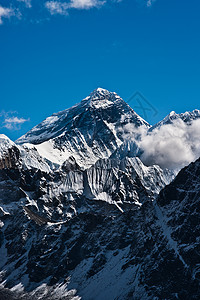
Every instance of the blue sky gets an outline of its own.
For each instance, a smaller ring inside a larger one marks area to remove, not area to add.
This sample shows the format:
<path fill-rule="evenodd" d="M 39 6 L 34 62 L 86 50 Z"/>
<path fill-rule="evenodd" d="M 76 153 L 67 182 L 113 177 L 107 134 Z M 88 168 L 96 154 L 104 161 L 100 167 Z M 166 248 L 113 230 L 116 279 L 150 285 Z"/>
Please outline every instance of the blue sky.
<path fill-rule="evenodd" d="M 167 115 L 170 111 L 174 110 L 178 113 L 188 110 L 199 109 L 200 95 L 200 0 L 187 1 L 183 0 L 160 0 L 154 1 L 146 0 L 109 0 L 105 1 L 95 0 L 71 0 L 66 1 L 26 0 L 0 0 L 0 55 L 1 59 L 0 68 L 0 121 L 1 133 L 5 133 L 14 140 L 53 113 L 70 107 L 88 95 L 93 90 L 99 86 L 116 92 L 127 102 L 136 91 L 140 91 L 157 112 L 155 116 L 150 110 L 148 120 L 152 125 Z M 132 99 L 129 106 L 136 107 L 136 103 Z M 135 110 L 142 115 L 140 109 Z"/>

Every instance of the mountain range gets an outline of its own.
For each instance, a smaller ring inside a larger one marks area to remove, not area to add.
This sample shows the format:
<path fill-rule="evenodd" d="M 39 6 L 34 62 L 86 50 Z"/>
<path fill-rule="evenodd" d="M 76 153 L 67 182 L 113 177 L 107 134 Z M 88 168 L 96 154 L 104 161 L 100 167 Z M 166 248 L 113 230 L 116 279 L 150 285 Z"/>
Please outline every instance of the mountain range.
<path fill-rule="evenodd" d="M 160 122 L 152 126 L 144 120 L 124 101 L 115 93 L 98 88 L 78 104 L 66 110 L 52 115 L 14 142 L 4 135 L 0 136 L 0 299 L 93 299 L 97 300 L 132 299 L 199 299 L 200 295 L 200 242 L 199 226 L 200 172 L 200 110 L 178 114 L 172 112 Z"/>

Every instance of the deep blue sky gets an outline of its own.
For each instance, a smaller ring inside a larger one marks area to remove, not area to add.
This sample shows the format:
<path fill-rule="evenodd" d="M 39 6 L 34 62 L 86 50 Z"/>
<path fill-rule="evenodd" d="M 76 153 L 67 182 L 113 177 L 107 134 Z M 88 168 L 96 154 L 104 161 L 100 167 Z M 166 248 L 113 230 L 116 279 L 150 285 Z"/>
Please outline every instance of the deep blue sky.
<path fill-rule="evenodd" d="M 13 17 L 9 19 L 2 18 L 3 22 L 0 26 L 0 110 L 1 132 L 15 139 L 53 113 L 67 108 L 80 101 L 96 88 L 101 87 L 117 92 L 126 102 L 135 91 L 140 91 L 158 112 L 156 116 L 148 115 L 148 121 L 153 124 L 166 116 L 170 111 L 174 110 L 178 113 L 199 108 L 200 94 L 200 1 L 172 0 L 156 0 L 151 7 L 147 7 L 142 0 L 123 0 L 119 3 L 110 1 L 100 8 L 87 10 L 70 9 L 68 16 L 56 15 L 51 16 L 41 7 L 39 13 L 33 8 L 19 20 Z M 12 126 L 7 130 L 3 119 L 16 117 L 20 118 L 31 119 L 20 126 Z M 0 0 L 0 6 L 5 7 L 6 1 Z M 129 105 L 134 106 L 134 100 Z"/>

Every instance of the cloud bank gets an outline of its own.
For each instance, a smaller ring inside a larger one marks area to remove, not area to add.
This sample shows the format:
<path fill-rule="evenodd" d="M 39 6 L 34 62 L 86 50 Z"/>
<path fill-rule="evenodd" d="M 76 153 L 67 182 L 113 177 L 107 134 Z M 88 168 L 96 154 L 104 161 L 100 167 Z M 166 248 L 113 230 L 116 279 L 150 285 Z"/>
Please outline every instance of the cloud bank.
<path fill-rule="evenodd" d="M 130 125 L 126 125 L 123 129 L 124 133 L 123 134 L 124 138 L 128 140 L 132 139 L 135 141 L 136 137 L 140 137 L 139 141 L 135 142 L 137 143 L 140 150 L 140 157 L 144 164 L 149 166 L 150 165 L 156 164 L 163 168 L 167 168 L 175 170 L 179 170 L 193 161 L 194 161 L 200 157 L 200 119 L 195 120 L 189 125 L 180 119 L 179 119 L 170 124 L 164 125 L 159 128 L 156 128 L 152 131 L 147 131 L 147 129 L 143 127 L 138 129 Z"/>

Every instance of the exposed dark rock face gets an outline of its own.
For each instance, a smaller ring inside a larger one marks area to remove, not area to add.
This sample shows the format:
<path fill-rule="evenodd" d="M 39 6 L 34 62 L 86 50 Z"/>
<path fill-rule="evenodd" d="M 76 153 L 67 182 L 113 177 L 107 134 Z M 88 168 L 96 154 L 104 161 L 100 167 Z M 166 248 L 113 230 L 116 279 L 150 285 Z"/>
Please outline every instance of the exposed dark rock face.
<path fill-rule="evenodd" d="M 35 144 L 17 145 L 1 134 L 0 155 L 0 281 L 0 299 L 45 299 L 91 300 L 162 299 L 200 299 L 200 159 L 183 169 L 171 183 L 173 173 L 156 166 L 146 167 L 135 155 L 135 143 L 123 142 L 123 137 L 118 135 L 117 129 L 123 124 L 134 124 L 136 128 L 143 126 L 149 128 L 148 124 L 143 120 L 114 93 L 98 89 L 72 109 L 54 115 L 37 126 L 19 141 L 31 141 Z M 50 152 L 52 160 L 41 155 L 40 150 Z M 199 114 L 195 111 L 190 118 Z M 53 161 L 57 154 L 58 162 Z"/>
<path fill-rule="evenodd" d="M 17 147 L 13 147 L 8 149 L 7 150 L 5 154 L 4 154 L 2 158 L 0 156 L 0 171 L 1 169 L 16 168 L 18 164 L 19 166 L 20 153 Z"/>
<path fill-rule="evenodd" d="M 31 208 L 18 207 L 9 215 L 4 215 L 1 219 L 4 223 L 1 234 L 1 249 L 6 249 L 7 258 L 2 269 L 6 271 L 2 277 L 7 279 L 6 287 L 10 288 L 22 281 L 28 291 L 31 285 L 34 289 L 44 281 L 49 287 L 70 278 L 69 289 L 77 289 L 80 296 L 85 299 L 198 299 L 200 294 L 199 247 L 200 236 L 199 232 L 199 205 L 200 181 L 199 177 L 200 163 L 199 160 L 180 172 L 174 181 L 162 191 L 153 203 L 150 198 L 140 207 L 135 206 L 130 210 L 123 213 L 103 212 L 101 206 L 101 201 L 97 202 L 89 211 L 80 212 L 72 218 L 57 222 L 48 220 L 48 214 L 43 211 L 34 212 L 34 217 L 31 217 Z M 42 222 L 37 222 L 37 213 L 39 218 Z M 6 173 L 8 177 L 8 171 L 0 171 Z M 96 292 L 92 286 L 96 286 Z"/>

